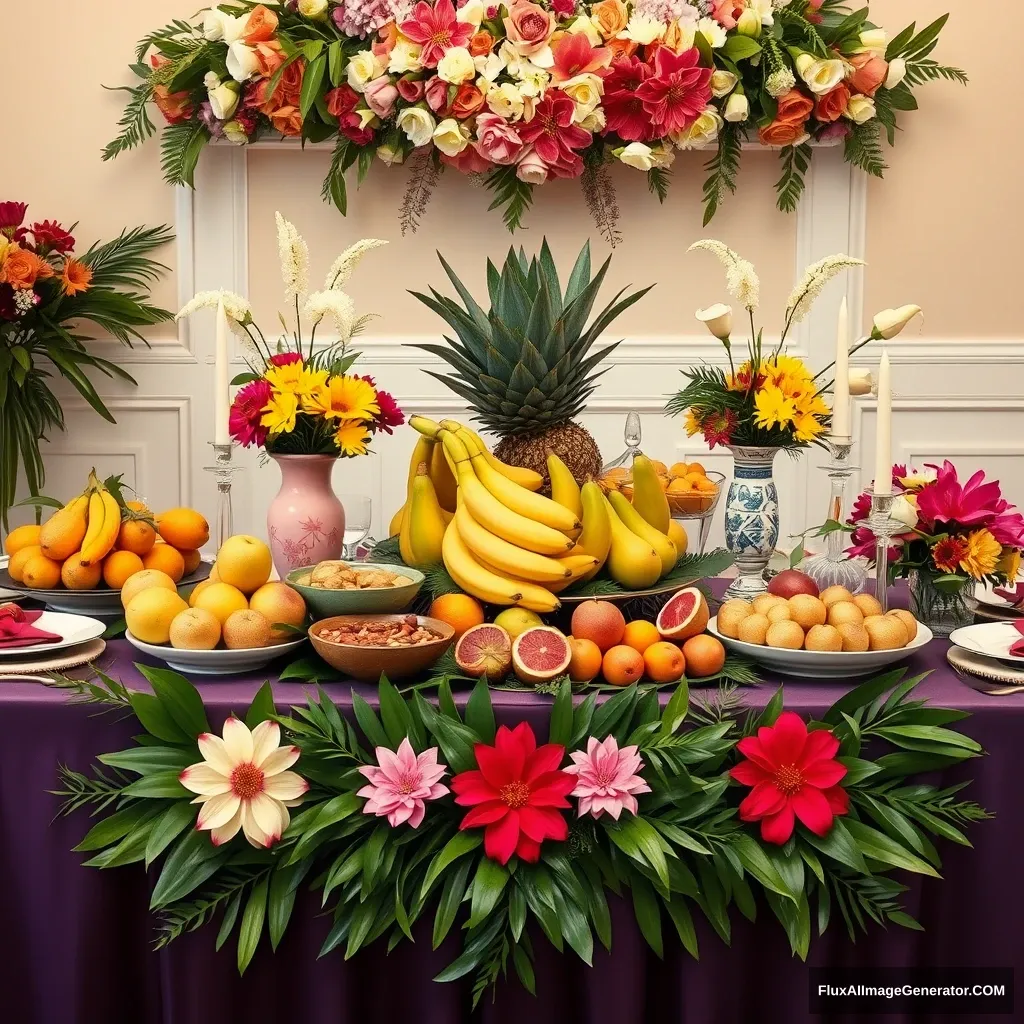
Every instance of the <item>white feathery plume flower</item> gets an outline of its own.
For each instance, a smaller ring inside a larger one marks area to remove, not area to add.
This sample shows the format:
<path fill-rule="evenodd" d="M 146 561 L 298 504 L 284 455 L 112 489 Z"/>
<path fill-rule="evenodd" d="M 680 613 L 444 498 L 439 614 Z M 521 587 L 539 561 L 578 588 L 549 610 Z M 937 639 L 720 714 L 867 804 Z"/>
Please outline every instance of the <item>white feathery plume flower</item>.
<path fill-rule="evenodd" d="M 198 292 L 175 316 L 175 321 L 185 319 L 201 309 L 211 308 L 215 309 L 222 300 L 230 327 L 236 335 L 248 337 L 243 327 L 253 322 L 252 310 L 247 300 L 236 293 L 221 289 Z"/>
<path fill-rule="evenodd" d="M 306 243 L 293 224 L 283 218 L 280 212 L 275 212 L 280 263 L 287 298 L 300 297 L 308 291 L 309 250 Z"/>
<path fill-rule="evenodd" d="M 347 343 L 352 336 L 355 324 L 355 309 L 353 300 L 347 293 L 336 290 L 326 290 L 310 294 L 306 301 L 303 311 L 304 315 L 312 324 L 317 325 L 327 316 L 333 323 L 340 343 Z"/>
<path fill-rule="evenodd" d="M 324 287 L 325 290 L 339 289 L 345 285 L 365 254 L 371 250 L 388 244 L 386 240 L 366 238 L 354 243 L 337 257 L 327 274 Z"/>
<path fill-rule="evenodd" d="M 792 70 L 786 66 L 769 74 L 766 80 L 765 87 L 768 94 L 774 98 L 778 98 L 785 94 L 795 87 L 796 79 Z"/>
<path fill-rule="evenodd" d="M 801 280 L 795 287 L 787 302 L 786 313 L 787 322 L 792 324 L 799 323 L 805 318 L 814 302 L 827 283 L 844 270 L 865 265 L 864 261 L 844 254 L 836 254 L 824 258 L 807 267 Z"/>
<path fill-rule="evenodd" d="M 759 306 L 760 283 L 754 267 L 749 261 L 743 259 L 733 250 L 720 241 L 711 239 L 704 239 L 693 243 L 688 250 L 702 249 L 710 252 L 717 257 L 726 269 L 727 289 L 732 296 L 751 312 Z"/>

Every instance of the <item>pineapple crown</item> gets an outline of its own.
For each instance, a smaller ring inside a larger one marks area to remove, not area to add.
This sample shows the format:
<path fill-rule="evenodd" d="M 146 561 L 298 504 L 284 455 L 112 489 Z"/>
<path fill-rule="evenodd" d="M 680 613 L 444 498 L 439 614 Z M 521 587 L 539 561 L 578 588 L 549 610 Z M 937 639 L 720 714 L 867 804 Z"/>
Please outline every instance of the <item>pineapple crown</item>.
<path fill-rule="evenodd" d="M 446 345 L 422 344 L 415 346 L 440 357 L 454 369 L 454 374 L 429 373 L 467 401 L 486 428 L 500 434 L 529 433 L 571 420 L 582 411 L 604 370 L 594 370 L 621 342 L 616 342 L 591 353 L 595 341 L 614 319 L 649 291 L 651 286 L 624 296 L 624 288 L 590 321 L 591 314 L 611 261 L 610 256 L 592 277 L 589 241 L 579 252 L 563 293 L 552 254 L 545 237 L 538 255 L 529 259 L 523 249 L 510 248 L 501 270 L 487 260 L 487 281 L 490 309 L 485 312 L 439 252 L 439 259 L 463 305 L 431 288 L 430 294 L 410 293 L 444 319 L 459 339 L 444 337 Z"/>

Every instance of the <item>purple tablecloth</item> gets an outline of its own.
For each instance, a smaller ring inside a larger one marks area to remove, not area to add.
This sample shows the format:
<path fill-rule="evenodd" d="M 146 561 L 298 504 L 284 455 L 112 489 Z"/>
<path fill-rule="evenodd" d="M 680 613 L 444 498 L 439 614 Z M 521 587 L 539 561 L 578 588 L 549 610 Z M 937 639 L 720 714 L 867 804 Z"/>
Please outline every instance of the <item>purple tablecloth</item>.
<path fill-rule="evenodd" d="M 147 912 L 149 879 L 139 865 L 102 871 L 80 867 L 84 855 L 69 852 L 89 825 L 84 813 L 53 821 L 59 801 L 50 794 L 58 762 L 84 771 L 98 753 L 125 747 L 134 731 L 131 721 L 116 721 L 69 702 L 61 692 L 33 683 L 0 681 L 0 1022 L 14 1024 L 250 1024 L 280 1020 L 302 1024 L 387 1024 L 404 1018 L 423 1024 L 451 1024 L 475 1018 L 493 1024 L 614 1022 L 618 1024 L 720 1024 L 818 1021 L 808 1013 L 808 966 L 1024 966 L 1024 889 L 1019 880 L 1024 821 L 1016 761 L 1024 731 L 1023 698 L 985 696 L 964 685 L 945 663 L 946 643 L 937 640 L 909 661 L 912 671 L 935 670 L 917 692 L 934 702 L 974 713 L 961 727 L 985 746 L 988 756 L 950 770 L 942 782 L 974 778 L 970 794 L 998 816 L 970 828 L 973 850 L 941 842 L 944 879 L 911 879 L 904 905 L 924 925 L 924 932 L 876 928 L 851 945 L 839 919 L 812 945 L 808 965 L 791 958 L 783 931 L 765 906 L 753 925 L 733 913 L 733 944 L 727 948 L 696 915 L 702 958 L 695 963 L 672 941 L 661 961 L 646 948 L 625 905 L 613 905 L 613 951 L 595 953 L 595 970 L 538 942 L 536 1000 L 510 982 L 471 1016 L 467 985 L 433 983 L 430 978 L 456 955 L 452 941 L 436 953 L 430 950 L 429 930 L 387 955 L 379 943 L 347 963 L 339 952 L 316 960 L 330 922 L 306 894 L 276 955 L 264 939 L 244 980 L 236 975 L 233 940 L 220 954 L 213 952 L 215 926 L 186 936 L 159 952 L 152 951 L 155 924 Z M 199 683 L 214 722 L 246 706 L 262 678 Z M 530 721 L 540 735 L 546 731 L 549 699 L 528 693 L 494 692 L 498 722 Z M 820 713 L 849 687 L 793 681 L 786 683 L 787 706 L 801 713 Z M 130 686 L 142 685 L 132 649 L 121 640 L 110 645 L 106 668 Z M 303 700 L 303 686 L 277 683 L 273 689 L 279 708 Z M 749 690 L 750 703 L 763 705 L 775 688 L 775 682 Z M 339 703 L 347 702 L 348 685 L 326 687 Z M 925 1016 L 889 1018 L 919 1024 Z"/>

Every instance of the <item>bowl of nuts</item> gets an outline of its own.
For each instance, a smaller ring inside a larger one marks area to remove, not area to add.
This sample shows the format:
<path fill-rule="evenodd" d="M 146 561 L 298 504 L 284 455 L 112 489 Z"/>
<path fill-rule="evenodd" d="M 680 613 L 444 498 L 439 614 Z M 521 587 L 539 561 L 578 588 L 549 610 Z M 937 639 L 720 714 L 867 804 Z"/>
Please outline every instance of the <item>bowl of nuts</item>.
<path fill-rule="evenodd" d="M 429 669 L 448 649 L 454 640 L 454 628 L 441 620 L 422 616 L 396 615 L 338 615 L 315 622 L 308 631 L 311 642 L 322 659 L 334 668 L 360 681 L 376 682 L 383 673 L 391 680 L 407 678 Z"/>
<path fill-rule="evenodd" d="M 410 567 L 380 563 L 351 563 L 333 560 L 293 570 L 286 578 L 288 584 L 300 593 L 315 616 L 323 617 L 352 614 L 398 613 L 409 607 L 419 591 L 424 579 L 422 573 Z"/>

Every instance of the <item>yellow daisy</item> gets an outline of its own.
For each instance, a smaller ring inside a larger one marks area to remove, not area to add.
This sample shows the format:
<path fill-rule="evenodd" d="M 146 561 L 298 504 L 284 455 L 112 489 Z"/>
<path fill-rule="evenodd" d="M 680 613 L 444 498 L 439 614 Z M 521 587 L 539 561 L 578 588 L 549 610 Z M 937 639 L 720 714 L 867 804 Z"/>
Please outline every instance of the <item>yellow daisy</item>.
<path fill-rule="evenodd" d="M 343 455 L 350 456 L 365 455 L 368 451 L 368 445 L 371 436 L 366 423 L 360 420 L 348 419 L 342 419 L 335 434 L 335 442 Z"/>
<path fill-rule="evenodd" d="M 266 406 L 261 410 L 264 414 L 261 419 L 261 425 L 267 427 L 271 434 L 289 433 L 295 429 L 299 402 L 295 392 L 275 392 Z"/>
<path fill-rule="evenodd" d="M 300 360 L 282 365 L 269 367 L 264 376 L 276 391 L 281 392 L 298 393 L 300 388 L 304 383 L 305 368 Z"/>
<path fill-rule="evenodd" d="M 381 412 L 375 389 L 368 382 L 353 376 L 333 376 L 311 392 L 303 401 L 304 411 L 330 418 L 337 418 L 345 420 L 371 420 Z"/>
<path fill-rule="evenodd" d="M 700 420 L 693 408 L 687 410 L 684 420 L 684 428 L 688 436 L 693 436 L 700 432 L 702 428 Z"/>
<path fill-rule="evenodd" d="M 813 414 L 805 413 L 798 413 L 794 424 L 795 428 L 795 437 L 797 441 L 804 442 L 812 441 L 825 432 L 825 426 Z"/>
<path fill-rule="evenodd" d="M 1008 581 L 1012 584 L 1016 579 L 1021 569 L 1021 552 L 1016 548 L 1007 546 L 1002 548 L 1002 553 L 999 562 L 996 567 L 996 572 L 1005 575 Z"/>
<path fill-rule="evenodd" d="M 817 417 L 828 415 L 831 411 L 830 407 L 821 395 L 815 393 L 815 389 L 812 387 L 811 391 L 795 399 L 798 412 L 802 415 L 809 415 Z"/>
<path fill-rule="evenodd" d="M 755 395 L 756 414 L 755 421 L 757 426 L 764 428 L 769 428 L 773 426 L 786 427 L 793 424 L 797 416 L 796 406 L 792 399 L 786 397 L 778 387 L 767 383 Z"/>
<path fill-rule="evenodd" d="M 1002 556 L 1002 546 L 987 529 L 978 529 L 966 537 L 967 550 L 960 560 L 960 567 L 972 577 L 978 579 L 993 573 Z"/>
<path fill-rule="evenodd" d="M 784 355 L 780 355 L 771 360 L 770 371 L 773 376 L 781 376 L 796 381 L 800 380 L 808 381 L 812 379 L 809 369 L 803 361 L 795 357 Z"/>

